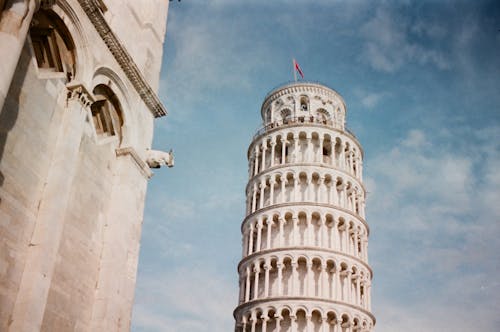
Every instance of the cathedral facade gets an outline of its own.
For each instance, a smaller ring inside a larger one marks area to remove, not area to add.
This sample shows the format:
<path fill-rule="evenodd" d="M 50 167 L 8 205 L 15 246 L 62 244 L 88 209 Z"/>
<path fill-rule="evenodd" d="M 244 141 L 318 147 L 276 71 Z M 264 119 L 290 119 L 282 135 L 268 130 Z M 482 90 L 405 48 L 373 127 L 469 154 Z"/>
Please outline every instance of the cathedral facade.
<path fill-rule="evenodd" d="M 372 331 L 376 320 L 371 312 L 371 289 L 372 271 L 368 263 L 368 243 L 369 227 L 365 218 L 365 189 L 362 176 L 363 151 L 356 137 L 345 128 L 346 107 L 342 97 L 334 90 L 318 83 L 294 82 L 275 89 L 266 96 L 261 109 L 263 127 L 255 134 L 248 150 L 249 180 L 246 189 L 246 214 L 241 227 L 243 248 L 241 261 L 238 266 L 240 291 L 239 304 L 234 312 L 236 332 L 337 332 Z"/>
<path fill-rule="evenodd" d="M 151 150 L 154 119 L 167 114 L 157 95 L 169 0 L 0 0 L 0 290 L 0 331 L 129 331 L 133 301 L 145 196 L 148 179 L 152 176 L 151 168 L 174 164 L 171 153 Z"/>

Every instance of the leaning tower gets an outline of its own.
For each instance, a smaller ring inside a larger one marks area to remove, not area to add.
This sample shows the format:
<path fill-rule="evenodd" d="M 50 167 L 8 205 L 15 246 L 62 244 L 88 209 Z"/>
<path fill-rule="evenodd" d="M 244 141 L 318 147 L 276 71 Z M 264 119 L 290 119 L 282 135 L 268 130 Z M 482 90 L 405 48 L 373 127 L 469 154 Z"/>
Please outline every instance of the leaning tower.
<path fill-rule="evenodd" d="M 266 96 L 261 109 L 263 127 L 255 134 L 248 150 L 249 168 L 249 179 L 246 190 L 247 202 L 246 215 L 241 227 L 243 238 L 243 257 L 238 267 L 240 291 L 239 304 L 234 313 L 237 332 L 293 331 L 332 332 L 372 331 L 375 321 L 371 308 L 370 294 L 372 271 L 368 264 L 367 251 L 369 228 L 365 219 L 365 189 L 362 182 L 362 149 L 355 136 L 345 128 L 346 106 L 341 96 L 335 91 L 321 84 L 305 82 L 294 82 L 275 89 Z"/>

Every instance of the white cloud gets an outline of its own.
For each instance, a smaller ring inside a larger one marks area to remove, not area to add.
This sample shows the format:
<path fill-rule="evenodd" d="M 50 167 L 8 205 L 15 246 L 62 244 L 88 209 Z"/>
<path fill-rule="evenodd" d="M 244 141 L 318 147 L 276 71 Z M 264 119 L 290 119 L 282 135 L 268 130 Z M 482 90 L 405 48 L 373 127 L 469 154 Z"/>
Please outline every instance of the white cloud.
<path fill-rule="evenodd" d="M 402 141 L 402 145 L 406 147 L 413 148 L 419 148 L 423 146 L 428 144 L 428 143 L 425 137 L 425 134 L 420 130 L 419 130 L 414 129 L 409 131 L 408 136 Z"/>
<path fill-rule="evenodd" d="M 442 38 L 446 33 L 443 27 L 438 25 L 434 26 L 431 22 L 418 22 L 415 26 L 410 26 L 408 19 L 391 12 L 390 8 L 378 8 L 373 18 L 362 26 L 360 32 L 365 41 L 363 56 L 363 60 L 368 63 L 376 70 L 387 72 L 394 72 L 409 62 L 416 62 L 423 65 L 430 64 L 435 66 L 440 69 L 446 69 L 450 68 L 450 61 L 446 55 L 437 50 L 416 42 L 411 41 L 409 35 L 412 31 L 419 34 L 425 33 L 428 37 L 438 38 Z"/>
<path fill-rule="evenodd" d="M 172 270 L 171 266 L 167 274 L 150 275 L 138 280 L 142 281 L 138 286 L 136 302 L 134 307 L 133 320 L 133 331 L 201 332 L 212 331 L 229 331 L 235 326 L 230 313 L 236 308 L 238 291 L 236 279 L 228 281 L 222 277 L 220 271 L 215 271 L 214 267 L 206 263 L 200 264 L 192 261 L 188 265 Z"/>
<path fill-rule="evenodd" d="M 390 150 L 386 151 L 367 164 L 369 176 L 367 182 L 371 191 L 368 204 L 369 211 L 368 215 L 372 226 L 371 256 L 375 272 L 374 293 L 383 294 L 380 300 L 375 295 L 373 308 L 378 319 L 378 330 L 386 332 L 451 331 L 482 331 L 493 330 L 499 323 L 500 298 L 499 285 L 492 276 L 498 273 L 500 266 L 498 258 L 500 229 L 499 210 L 500 195 L 498 171 L 500 164 L 500 140 L 495 139 L 500 127 L 485 128 L 489 135 L 477 131 L 473 134 L 456 133 L 445 138 L 455 140 L 452 150 L 438 133 L 421 130 L 410 130 L 405 138 Z"/>
<path fill-rule="evenodd" d="M 261 66 L 269 65 L 264 61 L 259 61 L 255 59 L 266 59 L 270 46 L 261 38 L 257 38 L 252 32 L 252 26 L 253 22 L 244 17 L 237 21 L 232 17 L 228 17 L 217 7 L 217 2 L 214 2 L 205 9 L 213 17 L 209 20 L 200 20 L 196 11 L 185 16 L 172 16 L 169 20 L 169 29 L 176 31 L 170 37 L 167 31 L 167 42 L 173 45 L 171 56 L 170 72 L 166 74 L 172 77 L 168 82 L 174 82 L 173 86 L 161 85 L 165 90 L 165 95 L 175 98 L 178 104 L 184 105 L 183 112 L 177 115 L 186 118 L 186 105 L 206 104 L 206 91 L 213 91 L 218 94 L 221 89 L 233 89 L 237 87 L 240 92 L 250 87 L 253 73 Z"/>
<path fill-rule="evenodd" d="M 369 92 L 359 88 L 354 90 L 354 93 L 357 98 L 364 107 L 368 109 L 371 109 L 377 106 L 383 98 L 387 96 L 389 94 L 386 92 L 375 92 L 373 91 Z"/>

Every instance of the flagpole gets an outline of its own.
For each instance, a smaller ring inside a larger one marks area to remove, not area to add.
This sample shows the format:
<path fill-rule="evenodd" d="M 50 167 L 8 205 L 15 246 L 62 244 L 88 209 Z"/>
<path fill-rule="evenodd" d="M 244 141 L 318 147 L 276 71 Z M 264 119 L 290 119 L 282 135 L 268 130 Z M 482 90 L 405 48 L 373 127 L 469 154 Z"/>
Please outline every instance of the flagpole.
<path fill-rule="evenodd" d="M 293 69 L 294 77 L 294 81 L 297 82 L 296 68 L 295 63 L 295 59 L 293 59 L 293 67 L 292 65 Z"/>

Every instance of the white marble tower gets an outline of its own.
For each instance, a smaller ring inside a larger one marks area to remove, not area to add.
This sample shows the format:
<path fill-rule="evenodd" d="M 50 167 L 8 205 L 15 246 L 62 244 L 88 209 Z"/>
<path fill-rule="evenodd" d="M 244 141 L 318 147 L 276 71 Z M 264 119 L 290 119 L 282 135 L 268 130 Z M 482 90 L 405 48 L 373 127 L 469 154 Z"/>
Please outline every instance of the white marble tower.
<path fill-rule="evenodd" d="M 247 187 L 247 214 L 242 224 L 243 244 L 243 257 L 238 267 L 240 289 L 239 304 L 234 313 L 237 331 L 265 332 L 278 331 L 344 332 L 373 330 L 375 319 L 371 312 L 370 293 L 372 270 L 368 264 L 367 251 L 369 228 L 365 220 L 365 189 L 362 182 L 362 149 L 355 136 L 345 128 L 346 107 L 342 97 L 335 91 L 318 83 L 294 82 L 275 89 L 265 97 L 261 110 L 264 127 L 256 133 L 248 150 L 249 168 L 249 179 Z"/>

